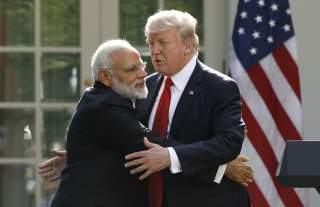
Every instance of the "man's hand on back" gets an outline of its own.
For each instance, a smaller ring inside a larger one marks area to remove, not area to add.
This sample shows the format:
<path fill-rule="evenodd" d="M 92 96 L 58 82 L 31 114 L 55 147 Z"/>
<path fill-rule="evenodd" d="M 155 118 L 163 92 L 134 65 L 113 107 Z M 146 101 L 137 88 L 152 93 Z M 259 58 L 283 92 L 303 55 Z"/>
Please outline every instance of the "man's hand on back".
<path fill-rule="evenodd" d="M 128 168 L 134 168 L 130 170 L 130 174 L 143 173 L 138 179 L 142 180 L 146 178 L 153 173 L 156 172 L 160 171 L 170 166 L 170 158 L 169 154 L 168 149 L 160 146 L 160 145 L 149 142 L 147 138 L 144 138 L 144 142 L 145 146 L 149 149 L 142 151 L 136 152 L 126 155 L 125 159 L 126 159 L 125 167 Z"/>
<path fill-rule="evenodd" d="M 226 176 L 230 179 L 246 187 L 251 183 L 253 182 L 253 171 L 249 165 L 246 163 L 250 160 L 247 157 L 239 155 L 235 160 L 234 160 L 228 163 L 226 168 L 225 175 Z"/>
<path fill-rule="evenodd" d="M 66 151 L 55 151 L 54 149 L 53 154 L 54 152 L 54 157 L 39 164 L 38 167 L 38 172 L 44 180 L 48 182 L 52 182 L 56 181 L 60 179 L 60 175 L 62 171 L 65 167 L 66 163 Z"/>

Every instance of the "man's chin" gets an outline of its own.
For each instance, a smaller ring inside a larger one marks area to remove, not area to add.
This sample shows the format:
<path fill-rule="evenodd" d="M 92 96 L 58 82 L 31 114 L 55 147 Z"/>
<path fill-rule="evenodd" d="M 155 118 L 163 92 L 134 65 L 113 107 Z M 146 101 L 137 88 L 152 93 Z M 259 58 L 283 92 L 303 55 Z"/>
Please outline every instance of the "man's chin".
<path fill-rule="evenodd" d="M 142 92 L 136 92 L 135 94 L 135 98 L 138 99 L 145 99 L 147 97 L 148 93 L 148 91 L 144 91 Z"/>
<path fill-rule="evenodd" d="M 122 96 L 129 99 L 144 99 L 146 98 L 148 93 L 148 89 L 145 87 L 140 87 L 130 86 L 123 84 L 119 81 L 116 79 L 112 82 L 114 82 L 114 84 L 112 88 L 113 90 Z"/>
<path fill-rule="evenodd" d="M 170 74 L 170 69 L 169 71 L 168 67 L 163 66 L 161 67 L 154 67 L 155 71 L 165 76 L 169 76 Z"/>

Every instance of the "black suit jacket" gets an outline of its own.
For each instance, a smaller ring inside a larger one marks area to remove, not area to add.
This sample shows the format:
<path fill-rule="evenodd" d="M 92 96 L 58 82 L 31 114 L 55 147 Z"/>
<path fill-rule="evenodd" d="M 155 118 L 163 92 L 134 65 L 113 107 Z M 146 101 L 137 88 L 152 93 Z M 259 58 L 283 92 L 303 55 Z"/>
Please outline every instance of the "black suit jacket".
<path fill-rule="evenodd" d="M 96 81 L 94 87 L 85 92 L 78 105 L 69 127 L 67 137 L 67 164 L 66 168 L 62 173 L 61 183 L 51 206 L 54 207 L 123 207 L 147 207 L 146 181 L 139 181 L 137 176 L 130 175 L 129 170 L 125 169 L 124 164 L 124 158 L 126 154 L 145 149 L 143 143 L 143 137 L 146 136 L 153 142 L 166 146 L 168 141 L 157 136 L 144 127 L 141 123 L 137 121 L 136 113 L 131 101 L 120 96 L 109 88 Z"/>
<path fill-rule="evenodd" d="M 192 207 L 196 206 L 207 207 L 236 207 L 249 206 L 248 194 L 246 189 L 238 184 L 224 177 L 221 183 L 217 184 L 213 182 L 217 169 L 220 165 L 228 162 L 234 159 L 240 152 L 244 136 L 245 126 L 241 117 L 241 103 L 239 90 L 236 83 L 229 77 L 220 73 L 197 61 L 196 66 L 185 89 L 180 99 L 174 114 L 169 135 L 169 139 L 173 139 L 185 144 L 174 147 L 180 161 L 183 172 L 173 175 L 169 172 L 164 172 L 165 182 L 165 193 L 167 202 L 170 207 Z M 147 86 L 149 90 L 148 98 L 140 103 L 138 108 L 140 120 L 147 125 L 152 108 L 159 89 L 163 80 L 162 76 L 158 74 L 154 74 L 147 79 Z"/>

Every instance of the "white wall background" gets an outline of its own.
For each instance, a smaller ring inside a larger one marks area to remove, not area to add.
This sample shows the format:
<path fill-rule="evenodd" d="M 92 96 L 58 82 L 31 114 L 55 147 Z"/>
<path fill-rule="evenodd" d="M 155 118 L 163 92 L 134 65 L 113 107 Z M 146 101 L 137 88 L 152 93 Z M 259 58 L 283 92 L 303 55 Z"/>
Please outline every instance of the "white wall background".
<path fill-rule="evenodd" d="M 318 83 L 320 75 L 320 68 L 319 64 L 320 56 L 320 45 L 319 41 L 320 35 L 320 14 L 319 10 L 320 6 L 320 1 L 316 0 L 307 1 L 295 0 L 291 0 L 291 6 L 293 15 L 293 19 L 297 40 L 299 62 L 302 87 L 303 106 L 304 118 L 304 134 L 306 139 L 320 139 L 320 133 L 319 129 L 320 123 L 320 97 L 317 92 L 319 87 L 317 83 Z"/>
<path fill-rule="evenodd" d="M 320 25 L 319 27 L 320 14 L 319 10 L 320 6 L 320 1 L 316 0 L 303 1 L 299 0 L 290 0 L 291 7 L 297 40 L 300 74 L 302 91 L 304 126 L 304 135 L 305 139 L 316 139 L 320 140 L 320 132 L 319 128 L 320 124 L 320 97 L 318 92 L 319 88 L 318 83 L 320 75 L 320 69 L 319 65 L 320 55 L 320 45 L 319 41 L 320 35 Z M 315 207 L 320 207 L 320 196 L 314 191 L 310 191 L 310 206 Z M 319 160 L 318 162 L 314 164 L 320 164 Z"/>

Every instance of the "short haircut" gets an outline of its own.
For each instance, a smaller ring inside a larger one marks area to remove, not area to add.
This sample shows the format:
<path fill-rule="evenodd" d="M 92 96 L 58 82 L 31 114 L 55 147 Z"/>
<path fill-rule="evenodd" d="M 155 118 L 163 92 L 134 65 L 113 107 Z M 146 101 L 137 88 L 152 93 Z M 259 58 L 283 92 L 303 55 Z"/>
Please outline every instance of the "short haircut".
<path fill-rule="evenodd" d="M 112 40 L 108 40 L 103 43 L 98 47 L 94 53 L 91 58 L 91 64 L 92 76 L 94 80 L 99 80 L 98 75 L 99 70 L 104 69 L 110 69 L 111 71 L 112 64 L 112 60 L 109 59 L 109 55 L 112 53 L 121 49 L 129 49 L 138 52 L 128 41 L 120 39 L 114 39 Z"/>
<path fill-rule="evenodd" d="M 156 13 L 149 17 L 145 26 L 145 33 L 147 43 L 148 41 L 148 37 L 150 33 L 164 31 L 169 29 L 173 27 L 177 28 L 180 33 L 183 40 L 187 40 L 190 39 L 194 42 L 195 51 L 199 50 L 198 49 L 199 43 L 198 37 L 196 33 L 197 20 L 191 15 L 187 12 L 183 12 L 176 10 L 164 10 Z"/>

